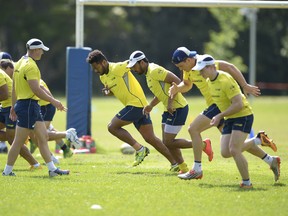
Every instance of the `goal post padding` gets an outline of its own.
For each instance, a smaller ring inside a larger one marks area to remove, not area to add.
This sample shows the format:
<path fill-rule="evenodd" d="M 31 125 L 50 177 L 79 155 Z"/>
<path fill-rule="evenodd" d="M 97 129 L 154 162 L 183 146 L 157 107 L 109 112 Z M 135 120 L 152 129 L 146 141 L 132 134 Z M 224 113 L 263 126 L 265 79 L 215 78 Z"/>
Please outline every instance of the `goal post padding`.
<path fill-rule="evenodd" d="M 91 109 L 92 87 L 92 71 L 90 65 L 86 61 L 88 54 L 92 49 L 87 47 L 78 48 L 74 47 L 67 47 L 66 52 L 66 86 L 67 108 L 68 108 L 67 112 L 66 125 L 67 129 L 70 128 L 75 128 L 79 137 L 83 135 L 91 135 Z"/>

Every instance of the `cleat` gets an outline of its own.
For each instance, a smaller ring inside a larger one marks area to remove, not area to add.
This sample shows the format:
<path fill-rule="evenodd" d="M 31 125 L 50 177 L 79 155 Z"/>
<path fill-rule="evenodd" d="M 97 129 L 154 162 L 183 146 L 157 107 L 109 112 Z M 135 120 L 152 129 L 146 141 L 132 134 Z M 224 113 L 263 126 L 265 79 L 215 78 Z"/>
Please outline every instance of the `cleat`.
<path fill-rule="evenodd" d="M 256 137 L 260 139 L 261 141 L 261 145 L 264 146 L 270 147 L 275 153 L 277 150 L 276 144 L 274 143 L 272 139 L 269 138 L 265 132 L 266 131 L 259 131 Z"/>
<path fill-rule="evenodd" d="M 70 171 L 68 170 L 61 170 L 57 168 L 56 170 L 52 171 L 49 170 L 49 175 L 50 177 L 54 177 L 60 175 L 69 175 Z"/>
<path fill-rule="evenodd" d="M 177 163 L 173 165 L 171 165 L 170 171 L 173 172 L 179 172 L 180 170 L 179 165 Z"/>
<path fill-rule="evenodd" d="M 135 166 L 139 165 L 150 152 L 150 150 L 146 147 L 144 147 L 143 151 L 139 152 L 136 152 L 135 157 L 135 161 L 133 162 L 133 166 Z"/>
<path fill-rule="evenodd" d="M 210 162 L 214 159 L 213 158 L 214 153 L 212 149 L 211 140 L 208 138 L 206 138 L 206 139 L 202 141 L 206 144 L 204 149 L 202 150 L 207 154 L 208 158 L 209 162 Z"/>
<path fill-rule="evenodd" d="M 270 167 L 271 171 L 272 170 L 274 174 L 275 183 L 276 182 L 279 180 L 280 174 L 280 164 L 281 162 L 280 157 L 275 156 L 271 157 L 273 158 L 272 163 Z"/>
<path fill-rule="evenodd" d="M 73 151 L 67 146 L 65 150 L 63 150 L 63 157 L 65 158 L 69 158 L 73 156 Z"/>
<path fill-rule="evenodd" d="M 253 185 L 251 184 L 249 185 L 242 183 L 240 184 L 240 188 L 245 189 L 253 189 Z"/>
<path fill-rule="evenodd" d="M 42 170 L 43 169 L 41 165 L 40 165 L 36 167 L 32 165 L 33 166 L 30 166 L 29 170 L 32 171 Z"/>
<path fill-rule="evenodd" d="M 184 162 L 181 164 L 179 164 L 179 170 L 180 168 L 179 173 L 180 174 L 185 173 L 189 171 L 189 169 L 186 163 Z"/>
<path fill-rule="evenodd" d="M 30 153 L 33 154 L 37 148 L 37 145 L 30 139 L 29 138 L 30 148 Z"/>
<path fill-rule="evenodd" d="M 72 128 L 71 128 L 67 130 L 66 133 L 66 139 L 71 142 L 72 145 L 77 149 L 81 148 L 82 146 L 82 144 L 79 139 L 77 135 L 76 129 Z"/>
<path fill-rule="evenodd" d="M 17 175 L 13 172 L 10 172 L 10 173 L 6 175 L 5 172 L 2 172 L 2 176 L 15 176 Z"/>
<path fill-rule="evenodd" d="M 202 170 L 201 172 L 196 172 L 195 170 L 191 170 L 185 173 L 181 174 L 180 174 L 177 176 L 181 179 L 187 180 L 196 179 L 202 179 L 203 175 L 203 174 Z"/>

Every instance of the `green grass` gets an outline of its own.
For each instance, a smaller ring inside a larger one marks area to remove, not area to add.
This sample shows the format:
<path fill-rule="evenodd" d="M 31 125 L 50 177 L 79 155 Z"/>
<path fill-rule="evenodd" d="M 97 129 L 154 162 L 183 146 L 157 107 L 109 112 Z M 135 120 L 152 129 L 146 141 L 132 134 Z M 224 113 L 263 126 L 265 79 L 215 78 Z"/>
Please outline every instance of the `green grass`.
<path fill-rule="evenodd" d="M 72 175 L 52 178 L 48 178 L 46 166 L 42 171 L 29 172 L 27 163 L 20 157 L 13 168 L 18 177 L 0 177 L 1 190 L 0 195 L 0 215 L 17 215 L 92 215 L 127 216 L 134 215 L 138 216 L 155 215 L 171 216 L 182 215 L 231 215 L 236 216 L 279 215 L 287 215 L 288 210 L 287 165 L 287 147 L 288 97 L 260 97 L 251 101 L 255 115 L 254 132 L 264 129 L 274 139 L 278 147 L 277 155 L 282 158 L 280 183 L 275 184 L 272 172 L 266 163 L 257 158 L 245 153 L 249 165 L 250 175 L 255 189 L 248 191 L 239 190 L 238 184 L 241 180 L 233 159 L 225 159 L 220 156 L 219 140 L 220 134 L 214 127 L 203 133 L 203 137 L 211 137 L 214 150 L 214 160 L 210 163 L 203 154 L 203 164 L 204 176 L 202 180 L 185 181 L 178 179 L 176 175 L 169 172 L 169 162 L 151 147 L 151 153 L 140 166 L 134 168 L 130 167 L 134 159 L 134 155 L 122 155 L 118 149 L 123 142 L 110 135 L 107 129 L 107 125 L 110 120 L 122 106 L 116 99 L 94 98 L 92 107 L 93 115 L 92 123 L 93 136 L 96 140 L 98 153 L 89 155 L 79 154 L 75 155 L 71 158 L 61 160 L 61 168 L 70 169 Z M 188 138 L 187 126 L 205 107 L 204 100 L 198 97 L 188 98 L 190 106 L 189 121 L 178 136 Z M 161 135 L 160 122 L 162 108 L 159 104 L 153 111 L 152 116 L 156 135 Z M 53 125 L 60 130 L 64 130 L 66 119 L 65 113 L 57 112 Z M 191 149 L 185 149 L 182 153 L 190 167 L 193 163 L 193 154 Z M 131 126 L 126 126 L 137 140 L 146 145 L 136 130 Z M 8 155 L 0 154 L 0 165 L 3 169 Z M 101 210 L 90 209 L 93 204 L 101 205 Z M 271 156 L 276 154 L 269 148 L 264 148 Z M 34 155 L 42 163 L 38 150 Z M 50 147 L 54 151 L 55 142 L 50 142 Z"/>

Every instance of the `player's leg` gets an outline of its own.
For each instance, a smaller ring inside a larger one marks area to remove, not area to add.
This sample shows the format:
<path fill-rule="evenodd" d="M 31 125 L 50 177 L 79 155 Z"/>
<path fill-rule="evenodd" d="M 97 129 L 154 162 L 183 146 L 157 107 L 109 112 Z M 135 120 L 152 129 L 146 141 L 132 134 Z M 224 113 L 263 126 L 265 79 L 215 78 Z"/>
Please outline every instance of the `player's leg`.
<path fill-rule="evenodd" d="M 2 174 L 3 175 L 7 176 L 8 175 L 15 175 L 12 171 L 16 160 L 20 152 L 20 150 L 26 140 L 28 136 L 30 131 L 29 129 L 17 126 L 16 125 L 15 137 L 10 149 L 8 153 L 7 163 Z"/>
<path fill-rule="evenodd" d="M 153 129 L 152 123 L 148 124 L 142 124 L 138 129 L 140 133 L 146 142 L 153 146 L 153 147 L 165 157 L 167 158 L 167 159 L 171 164 L 172 165 L 176 163 L 175 159 L 173 157 L 168 149 L 158 137 L 156 137 L 156 136 Z"/>

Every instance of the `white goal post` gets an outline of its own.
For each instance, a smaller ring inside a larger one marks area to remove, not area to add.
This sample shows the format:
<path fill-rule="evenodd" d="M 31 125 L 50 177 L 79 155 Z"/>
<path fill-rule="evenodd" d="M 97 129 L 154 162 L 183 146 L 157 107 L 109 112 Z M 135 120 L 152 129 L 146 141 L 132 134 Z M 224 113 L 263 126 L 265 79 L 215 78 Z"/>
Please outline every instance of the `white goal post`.
<path fill-rule="evenodd" d="M 288 9 L 288 1 L 272 1 L 234 0 L 76 0 L 76 23 L 75 42 L 76 48 L 80 48 L 84 46 L 84 6 L 119 6 L 142 7 L 187 7 L 210 8 L 252 8 L 281 9 Z M 252 14 L 252 19 L 250 29 L 250 67 L 249 80 L 250 84 L 255 84 L 256 74 L 256 13 Z"/>
<path fill-rule="evenodd" d="M 240 0 L 242 1 L 236 0 L 113 0 L 76 0 L 76 26 L 75 39 L 76 47 L 83 47 L 84 43 L 84 5 L 89 6 L 87 5 L 94 6 L 120 6 L 143 7 L 191 7 L 206 8 L 210 7 L 231 8 L 259 8 L 282 9 L 288 9 L 288 1 L 260 1 Z"/>

